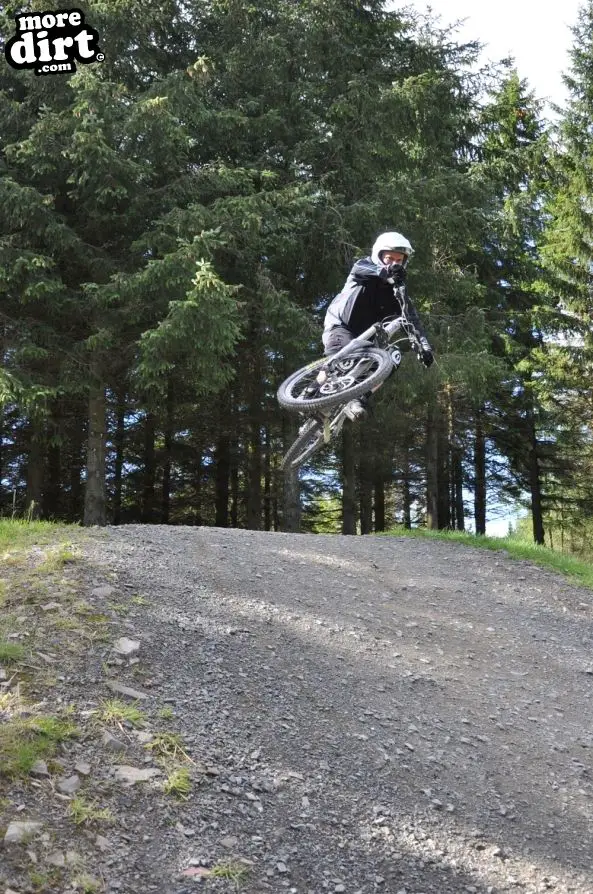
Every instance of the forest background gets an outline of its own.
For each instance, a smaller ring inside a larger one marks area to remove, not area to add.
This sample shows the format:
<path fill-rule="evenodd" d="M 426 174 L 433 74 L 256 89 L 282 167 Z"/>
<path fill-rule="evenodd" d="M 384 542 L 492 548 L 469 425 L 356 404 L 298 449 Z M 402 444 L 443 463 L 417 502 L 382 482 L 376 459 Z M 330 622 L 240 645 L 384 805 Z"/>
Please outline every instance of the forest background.
<path fill-rule="evenodd" d="M 479 66 L 479 45 L 458 43 L 452 30 L 376 2 L 341 0 L 158 0 L 99 0 L 78 5 L 99 35 L 105 61 L 79 66 L 77 73 L 40 76 L 0 63 L 0 513 L 97 524 L 134 522 L 234 526 L 271 530 L 371 533 L 394 524 L 485 532 L 489 506 L 525 506 L 535 542 L 590 556 L 593 528 L 592 258 L 593 0 L 580 6 L 566 79 L 568 101 L 552 125 L 527 83 L 505 64 Z M 280 461 L 300 422 L 279 408 L 275 395 L 282 378 L 320 353 L 323 315 L 355 259 L 367 254 L 376 235 L 393 228 L 407 235 L 416 250 L 407 281 L 438 359 L 427 373 L 410 354 L 379 394 L 367 423 L 348 427 L 334 449 L 327 448 L 298 474 L 283 475 Z M 45 3 L 5 3 L 0 12 L 1 46 L 15 33 L 15 14 L 45 9 Z"/>

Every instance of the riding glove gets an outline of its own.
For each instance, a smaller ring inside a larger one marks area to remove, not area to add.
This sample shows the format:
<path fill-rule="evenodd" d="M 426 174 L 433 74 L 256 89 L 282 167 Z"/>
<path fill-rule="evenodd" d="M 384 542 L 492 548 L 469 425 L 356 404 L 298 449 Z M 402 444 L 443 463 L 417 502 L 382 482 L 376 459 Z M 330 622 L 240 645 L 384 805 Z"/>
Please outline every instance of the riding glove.
<path fill-rule="evenodd" d="M 387 269 L 389 278 L 393 279 L 395 285 L 400 286 L 404 285 L 406 277 L 406 270 L 401 264 L 393 263 L 387 266 Z"/>
<path fill-rule="evenodd" d="M 420 349 L 418 355 L 419 359 L 426 368 L 430 367 L 434 361 L 434 353 L 429 343 L 425 337 L 421 337 L 419 344 Z"/>

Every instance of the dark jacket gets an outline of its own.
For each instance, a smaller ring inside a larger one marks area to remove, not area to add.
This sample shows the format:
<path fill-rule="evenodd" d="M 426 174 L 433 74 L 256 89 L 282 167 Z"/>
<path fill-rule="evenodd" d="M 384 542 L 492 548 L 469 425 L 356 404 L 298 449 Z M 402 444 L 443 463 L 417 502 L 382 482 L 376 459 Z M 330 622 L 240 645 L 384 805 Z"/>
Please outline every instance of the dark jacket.
<path fill-rule="evenodd" d="M 331 302 L 326 313 L 324 325 L 324 334 L 336 326 L 345 326 L 356 337 L 375 323 L 388 316 L 403 313 L 415 327 L 420 338 L 425 337 L 417 312 L 403 286 L 396 293 L 392 284 L 387 281 L 387 268 L 382 265 L 376 265 L 369 256 L 357 261 L 352 268 L 343 289 Z M 403 304 L 396 296 L 403 293 Z"/>

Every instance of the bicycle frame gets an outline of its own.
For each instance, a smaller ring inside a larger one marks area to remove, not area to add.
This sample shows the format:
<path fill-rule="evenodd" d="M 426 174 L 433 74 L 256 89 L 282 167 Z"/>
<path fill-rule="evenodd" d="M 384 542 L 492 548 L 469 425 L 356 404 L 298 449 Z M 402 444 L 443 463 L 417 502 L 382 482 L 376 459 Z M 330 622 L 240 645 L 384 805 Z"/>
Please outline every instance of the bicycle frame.
<path fill-rule="evenodd" d="M 304 392 L 332 393 L 336 384 L 331 382 L 335 377 L 344 382 L 352 376 L 355 380 L 361 372 L 364 380 L 367 374 L 365 367 L 377 361 L 367 349 L 372 346 L 380 349 L 379 353 L 391 355 L 392 371 L 399 367 L 402 357 L 397 345 L 406 340 L 416 353 L 420 353 L 420 339 L 415 327 L 407 318 L 404 311 L 399 317 L 389 316 L 374 324 L 335 353 L 304 367 L 293 375 L 300 376 L 316 369 L 315 383 L 305 385 Z M 283 465 L 289 455 L 291 464 L 295 467 L 314 452 L 339 434 L 348 416 L 345 410 L 351 399 L 347 392 L 342 401 L 339 396 L 328 405 L 308 410 L 317 418 L 317 428 L 301 428 L 298 439 L 292 445 L 283 461 Z M 367 390 L 370 394 L 380 388 L 389 372 L 389 366 L 383 365 L 384 374 Z M 307 407 L 305 403 L 299 411 L 307 413 Z M 405 337 L 395 338 L 398 332 L 403 332 Z M 340 361 L 346 361 L 344 367 L 339 368 Z M 302 449 L 300 454 L 292 451 Z M 357 358 L 356 351 L 362 351 Z"/>
<path fill-rule="evenodd" d="M 418 339 L 413 326 L 403 314 L 395 319 L 374 324 L 338 351 L 330 356 L 319 371 L 324 371 L 332 365 L 357 349 L 363 347 L 372 341 L 376 341 L 379 347 L 387 346 L 398 331 L 404 331 L 413 348 L 418 344 Z M 380 337 L 383 332 L 383 338 Z"/>
<path fill-rule="evenodd" d="M 347 357 L 351 353 L 373 341 L 380 347 L 387 347 L 392 343 L 397 344 L 404 339 L 393 340 L 393 336 L 403 330 L 413 349 L 419 344 L 415 329 L 404 314 L 394 319 L 386 319 L 373 325 L 360 335 L 356 337 L 336 353 L 331 355 L 320 369 L 318 378 L 337 361 Z M 324 428 L 324 442 L 328 443 L 331 437 L 335 437 L 340 431 L 346 419 L 344 408 L 349 400 L 348 396 L 341 406 L 318 411 L 323 420 Z M 334 427 L 330 435 L 330 425 Z"/>

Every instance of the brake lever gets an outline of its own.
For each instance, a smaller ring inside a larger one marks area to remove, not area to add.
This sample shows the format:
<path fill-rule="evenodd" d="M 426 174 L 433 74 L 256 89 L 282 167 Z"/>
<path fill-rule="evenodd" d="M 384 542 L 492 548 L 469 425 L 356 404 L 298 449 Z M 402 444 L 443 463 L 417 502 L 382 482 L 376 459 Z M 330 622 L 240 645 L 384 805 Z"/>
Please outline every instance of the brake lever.
<path fill-rule="evenodd" d="M 389 343 L 389 335 L 382 325 L 377 332 L 375 337 L 376 343 L 379 348 L 384 349 L 388 347 Z"/>

